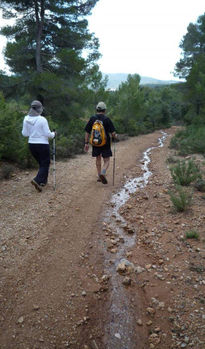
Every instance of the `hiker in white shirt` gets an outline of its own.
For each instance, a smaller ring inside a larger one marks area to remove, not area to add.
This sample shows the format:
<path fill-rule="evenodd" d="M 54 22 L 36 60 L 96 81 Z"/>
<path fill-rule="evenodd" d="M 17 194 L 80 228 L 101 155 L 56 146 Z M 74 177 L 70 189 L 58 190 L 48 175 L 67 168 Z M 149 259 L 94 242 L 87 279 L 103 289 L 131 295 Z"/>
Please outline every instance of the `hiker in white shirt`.
<path fill-rule="evenodd" d="M 42 102 L 35 100 L 31 103 L 31 107 L 29 111 L 28 115 L 25 116 L 23 123 L 22 135 L 25 137 L 28 137 L 29 148 L 31 153 L 38 163 L 39 165 L 39 169 L 37 174 L 35 178 L 31 182 L 38 191 L 41 192 L 43 187 L 47 184 L 50 162 L 50 155 L 49 138 L 55 138 L 56 133 L 50 131 L 48 123 L 45 117 L 41 116 L 43 109 Z"/>

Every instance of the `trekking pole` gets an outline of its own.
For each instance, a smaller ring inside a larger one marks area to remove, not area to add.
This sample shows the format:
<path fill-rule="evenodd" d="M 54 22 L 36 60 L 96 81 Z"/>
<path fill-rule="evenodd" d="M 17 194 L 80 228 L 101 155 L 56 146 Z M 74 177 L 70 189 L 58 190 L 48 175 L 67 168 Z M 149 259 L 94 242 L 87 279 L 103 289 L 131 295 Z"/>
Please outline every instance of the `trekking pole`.
<path fill-rule="evenodd" d="M 114 143 L 113 147 L 113 151 L 114 155 L 113 160 L 113 185 L 114 187 L 115 175 L 115 137 L 113 140 L 113 145 Z"/>
<path fill-rule="evenodd" d="M 56 141 L 54 136 L 53 141 L 53 150 L 52 148 L 53 152 L 53 188 L 55 192 L 56 189 L 56 160 L 55 162 L 56 158 Z M 54 131 L 55 133 L 55 130 Z"/>

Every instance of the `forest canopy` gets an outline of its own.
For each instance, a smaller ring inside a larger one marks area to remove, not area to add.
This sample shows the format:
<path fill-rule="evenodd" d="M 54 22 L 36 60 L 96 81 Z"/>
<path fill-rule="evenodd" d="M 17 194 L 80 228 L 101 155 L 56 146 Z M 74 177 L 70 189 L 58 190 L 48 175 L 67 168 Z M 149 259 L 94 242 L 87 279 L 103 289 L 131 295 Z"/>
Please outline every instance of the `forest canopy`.
<path fill-rule="evenodd" d="M 199 17 L 196 24 L 190 23 L 180 45 L 182 52 L 182 58 L 176 63 L 175 74 L 186 81 L 181 83 L 172 85 L 149 87 L 141 84 L 141 80 L 139 74 L 128 75 L 127 81 L 123 82 L 116 91 L 107 90 L 107 78 L 103 76 L 97 63 L 100 56 L 100 47 L 98 39 L 88 29 L 88 18 L 96 4 L 98 0 L 32 0 L 22 1 L 12 0 L 4 1 L 0 0 L 0 5 L 4 18 L 15 18 L 14 24 L 5 26 L 1 30 L 1 34 L 7 38 L 7 43 L 4 54 L 6 63 L 10 70 L 11 74 L 0 72 L 0 135 L 1 139 L 0 152 L 0 160 L 17 162 L 22 166 L 31 166 L 26 141 L 21 135 L 22 120 L 29 108 L 31 101 L 38 98 L 44 106 L 44 115 L 48 118 L 50 126 L 58 130 L 58 157 L 69 157 L 83 150 L 83 137 L 86 120 L 95 112 L 95 107 L 98 101 L 103 100 L 108 106 L 108 113 L 116 126 L 117 132 L 133 136 L 168 127 L 173 124 L 192 126 L 194 124 L 204 125 L 205 101 L 205 14 Z M 8 136 L 11 140 L 8 147 Z M 179 142 L 174 142 L 179 146 Z"/>

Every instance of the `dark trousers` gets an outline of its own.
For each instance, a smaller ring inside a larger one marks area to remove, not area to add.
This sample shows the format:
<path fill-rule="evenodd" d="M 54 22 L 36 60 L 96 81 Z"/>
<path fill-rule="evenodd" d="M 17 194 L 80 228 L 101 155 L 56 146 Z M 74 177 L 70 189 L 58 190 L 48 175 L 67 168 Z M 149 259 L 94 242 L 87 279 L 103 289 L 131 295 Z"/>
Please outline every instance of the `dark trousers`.
<path fill-rule="evenodd" d="M 32 155 L 35 158 L 39 165 L 39 170 L 35 178 L 34 179 L 38 184 L 42 184 L 40 183 L 46 184 L 47 182 L 49 170 L 50 162 L 50 151 L 49 144 L 35 144 L 29 143 L 29 148 Z"/>

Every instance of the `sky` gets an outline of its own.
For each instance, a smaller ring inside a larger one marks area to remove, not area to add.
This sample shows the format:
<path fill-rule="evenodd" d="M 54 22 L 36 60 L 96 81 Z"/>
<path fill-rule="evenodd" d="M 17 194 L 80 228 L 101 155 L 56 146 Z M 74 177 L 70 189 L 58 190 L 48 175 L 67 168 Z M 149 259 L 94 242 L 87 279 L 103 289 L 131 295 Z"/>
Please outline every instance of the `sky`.
<path fill-rule="evenodd" d="M 88 19 L 90 32 L 94 32 L 96 37 L 99 39 L 100 46 L 99 50 L 102 56 L 98 62 L 100 69 L 103 73 L 122 73 L 137 74 L 163 80 L 177 79 L 173 75 L 175 65 L 179 59 L 182 51 L 179 47 L 180 42 L 186 33 L 189 23 L 196 23 L 198 17 L 205 13 L 205 0 L 103 0 L 99 0 Z M 6 42 L 5 38 L 0 35 L 0 52 L 2 52 Z M 3 57 L 4 56 L 0 55 L 0 70 L 5 68 Z M 5 24 L 0 15 L 0 20 L 1 26 Z"/>
<path fill-rule="evenodd" d="M 176 79 L 173 75 L 175 65 L 180 58 L 182 51 L 179 47 L 180 42 L 186 33 L 189 23 L 196 23 L 199 16 L 205 13 L 205 0 L 103 0 L 99 0 L 92 12 L 92 15 L 88 18 L 90 31 L 94 32 L 100 43 L 100 52 L 103 56 L 98 62 L 100 69 L 103 73 L 122 73 L 137 74 L 163 80 L 170 80 Z"/>

